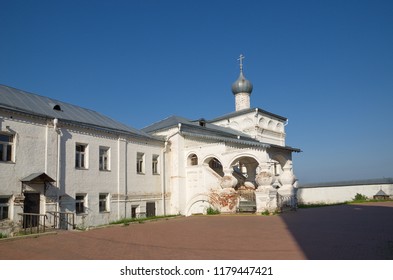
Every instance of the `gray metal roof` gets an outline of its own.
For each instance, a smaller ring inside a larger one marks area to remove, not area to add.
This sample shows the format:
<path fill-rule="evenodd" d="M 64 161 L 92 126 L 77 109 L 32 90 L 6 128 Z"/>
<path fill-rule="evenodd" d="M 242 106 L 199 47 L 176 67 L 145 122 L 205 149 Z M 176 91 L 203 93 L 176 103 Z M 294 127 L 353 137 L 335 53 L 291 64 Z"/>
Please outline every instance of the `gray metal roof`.
<path fill-rule="evenodd" d="M 196 133 L 194 132 L 182 131 L 181 134 L 192 137 L 197 138 L 208 139 L 217 141 L 234 143 L 243 145 L 259 147 L 266 148 L 270 148 L 269 144 L 263 143 L 256 141 L 252 141 L 230 137 L 220 136 L 221 135 L 207 134 Z"/>
<path fill-rule="evenodd" d="M 225 119 L 231 118 L 234 117 L 248 113 L 257 111 L 260 113 L 271 116 L 283 121 L 287 121 L 287 118 L 264 110 L 259 108 L 248 108 L 250 109 L 245 109 L 237 111 L 215 118 L 211 120 L 209 120 L 210 123 L 219 121 Z"/>
<path fill-rule="evenodd" d="M 150 133 L 160 131 L 173 127 L 177 126 L 180 123 L 185 123 L 183 124 L 189 123 L 189 124 L 193 123 L 189 120 L 185 118 L 177 116 L 171 116 L 152 124 L 142 129 L 143 132 Z"/>
<path fill-rule="evenodd" d="M 378 191 L 375 195 L 376 196 L 387 196 L 387 195 L 382 189 Z"/>
<path fill-rule="evenodd" d="M 21 182 L 31 182 L 35 181 L 50 182 L 55 182 L 55 180 L 53 179 L 45 173 L 43 172 L 39 172 L 41 173 L 33 173 L 26 177 L 22 179 L 21 178 Z"/>
<path fill-rule="evenodd" d="M 0 108 L 2 108 L 52 119 L 56 118 L 62 121 L 85 125 L 98 129 L 101 128 L 139 136 L 139 137 L 152 138 L 149 134 L 146 133 L 123 124 L 95 111 L 67 103 L 47 97 L 42 96 L 17 89 L 4 85 L 0 85 Z"/>
<path fill-rule="evenodd" d="M 264 148 L 272 148 L 288 150 L 294 152 L 301 152 L 301 150 L 299 149 L 287 146 L 282 146 L 264 143 L 259 141 L 240 131 L 228 127 L 224 127 L 212 124 L 203 119 L 192 121 L 182 117 L 176 116 L 171 116 L 142 129 L 148 133 L 152 133 L 176 127 L 181 123 L 181 132 L 183 135 L 220 141 L 225 141 L 239 144 L 263 147 Z M 202 121 L 204 125 L 200 125 Z"/>
<path fill-rule="evenodd" d="M 257 141 L 248 135 L 242 132 L 235 130 L 231 128 L 215 125 L 207 122 L 203 119 L 192 121 L 182 117 L 176 116 L 171 116 L 167 118 L 142 129 L 143 131 L 148 133 L 152 133 L 168 129 L 173 127 L 177 127 L 180 123 L 183 129 L 186 128 L 189 130 L 197 131 L 198 133 L 223 136 L 235 138 L 239 137 L 250 139 L 250 141 Z M 204 122 L 202 127 L 201 122 Z"/>
<path fill-rule="evenodd" d="M 181 132 L 185 132 L 197 134 L 203 136 L 210 136 L 227 138 L 232 139 L 240 139 L 255 143 L 262 143 L 247 135 L 237 131 L 231 130 L 233 129 L 228 129 L 214 125 L 199 126 L 200 125 L 190 124 L 182 124 L 181 127 Z"/>

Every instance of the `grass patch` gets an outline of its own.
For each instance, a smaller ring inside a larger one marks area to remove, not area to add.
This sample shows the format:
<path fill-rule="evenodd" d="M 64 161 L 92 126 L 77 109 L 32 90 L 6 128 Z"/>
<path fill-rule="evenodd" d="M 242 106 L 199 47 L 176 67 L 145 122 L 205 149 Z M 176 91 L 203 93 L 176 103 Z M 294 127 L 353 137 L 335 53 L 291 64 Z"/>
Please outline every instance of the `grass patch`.
<path fill-rule="evenodd" d="M 343 202 L 339 203 L 318 203 L 302 204 L 298 204 L 298 208 L 300 209 L 311 208 L 325 207 L 330 206 L 335 206 L 348 204 L 348 202 Z"/>
<path fill-rule="evenodd" d="M 0 232 L 0 239 L 5 238 L 9 237 L 5 234 Z"/>
<path fill-rule="evenodd" d="M 364 195 L 357 193 L 354 198 L 350 201 L 348 201 L 337 203 L 318 203 L 302 204 L 298 204 L 298 208 L 310 208 L 323 207 L 330 206 L 347 205 L 357 203 L 379 202 L 393 201 L 392 199 L 371 199 Z"/>
<path fill-rule="evenodd" d="M 392 199 L 368 199 L 366 200 L 354 200 L 347 202 L 347 204 L 360 203 L 376 202 L 382 202 L 393 201 Z"/>
<path fill-rule="evenodd" d="M 179 216 L 180 215 L 168 215 L 166 216 L 156 216 L 141 218 L 125 218 L 109 223 L 112 224 L 123 224 L 126 226 L 130 224 L 131 223 L 144 223 L 145 221 L 152 220 L 162 219 L 167 218 Z"/>
<path fill-rule="evenodd" d="M 349 201 L 348 204 L 355 203 L 361 203 L 374 202 L 378 202 L 393 201 L 392 199 L 375 199 L 369 198 L 366 196 L 359 193 L 357 193 L 353 199 L 351 200 L 353 201 Z"/>

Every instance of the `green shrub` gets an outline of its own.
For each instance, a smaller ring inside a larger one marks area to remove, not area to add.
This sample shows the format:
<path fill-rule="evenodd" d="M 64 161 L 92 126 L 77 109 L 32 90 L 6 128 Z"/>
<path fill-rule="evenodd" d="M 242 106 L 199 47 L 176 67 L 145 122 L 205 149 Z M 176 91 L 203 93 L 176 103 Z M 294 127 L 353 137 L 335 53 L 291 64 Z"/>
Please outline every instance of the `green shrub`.
<path fill-rule="evenodd" d="M 5 234 L 0 232 L 0 239 L 2 238 L 6 238 L 9 237 Z"/>
<path fill-rule="evenodd" d="M 220 214 L 220 211 L 217 209 L 215 209 L 211 207 L 210 207 L 208 208 L 207 209 L 207 215 L 215 215 Z"/>
<path fill-rule="evenodd" d="M 359 193 L 357 193 L 354 198 L 353 201 L 363 201 L 368 200 L 368 197 Z"/>
<path fill-rule="evenodd" d="M 269 216 L 270 214 L 271 213 L 267 210 L 266 210 L 262 212 L 261 211 L 261 215 Z"/>

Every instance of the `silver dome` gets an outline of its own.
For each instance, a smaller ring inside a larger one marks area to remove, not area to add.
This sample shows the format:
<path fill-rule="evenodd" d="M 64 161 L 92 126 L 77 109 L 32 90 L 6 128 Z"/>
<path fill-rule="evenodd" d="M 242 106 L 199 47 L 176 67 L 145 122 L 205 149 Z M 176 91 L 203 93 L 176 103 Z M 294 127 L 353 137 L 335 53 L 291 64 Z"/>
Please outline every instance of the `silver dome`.
<path fill-rule="evenodd" d="M 251 94 L 253 87 L 252 83 L 244 77 L 242 70 L 237 80 L 232 84 L 232 91 L 234 95 L 238 94 L 239 93 L 246 93 Z"/>

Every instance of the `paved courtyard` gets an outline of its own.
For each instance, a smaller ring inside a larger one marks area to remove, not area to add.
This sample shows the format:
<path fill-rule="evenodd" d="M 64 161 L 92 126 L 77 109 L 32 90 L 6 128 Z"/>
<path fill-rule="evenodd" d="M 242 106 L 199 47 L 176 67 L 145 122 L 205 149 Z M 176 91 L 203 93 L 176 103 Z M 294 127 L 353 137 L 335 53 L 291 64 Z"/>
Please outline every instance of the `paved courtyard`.
<path fill-rule="evenodd" d="M 84 259 L 116 259 L 196 259 L 280 259 L 285 260 L 300 259 L 393 259 L 393 202 L 363 204 L 334 206 L 305 209 L 274 216 L 246 215 L 227 215 L 182 217 L 126 226 L 115 226 L 82 232 L 76 231 L 66 231 L 56 234 L 16 240 L 4 240 L 0 242 L 0 259 L 32 259 L 39 260 L 50 259 L 61 260 Z"/>

